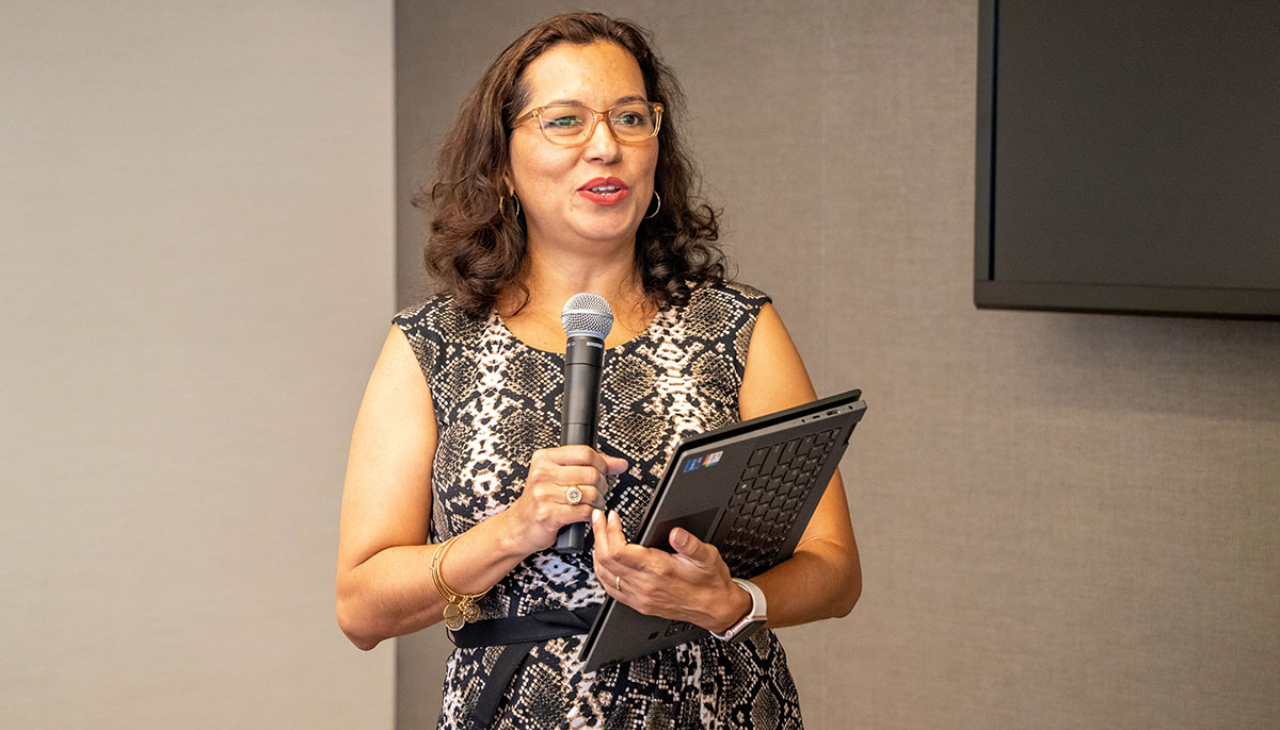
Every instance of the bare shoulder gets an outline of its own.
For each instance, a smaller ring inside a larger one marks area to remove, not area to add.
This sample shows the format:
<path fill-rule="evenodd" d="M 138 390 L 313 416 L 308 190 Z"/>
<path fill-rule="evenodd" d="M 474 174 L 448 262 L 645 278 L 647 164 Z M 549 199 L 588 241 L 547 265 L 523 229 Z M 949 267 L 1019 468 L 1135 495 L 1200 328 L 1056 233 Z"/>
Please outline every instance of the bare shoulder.
<path fill-rule="evenodd" d="M 395 385 L 398 389 L 421 390 L 420 397 L 431 398 L 418 356 L 401 326 L 393 324 L 385 339 L 371 378 L 370 386 L 376 382 L 387 381 L 386 385 Z"/>
<path fill-rule="evenodd" d="M 385 547 L 424 543 L 431 505 L 430 476 L 436 441 L 435 418 L 430 390 L 411 344 L 398 326 L 391 327 L 365 391 L 353 432 L 344 489 L 340 537 L 340 563 L 352 568 Z"/>
<path fill-rule="evenodd" d="M 816 395 L 800 354 L 775 307 L 766 301 L 758 313 L 749 345 L 746 365 L 739 397 L 740 417 L 745 420 L 771 413 L 814 400 Z"/>

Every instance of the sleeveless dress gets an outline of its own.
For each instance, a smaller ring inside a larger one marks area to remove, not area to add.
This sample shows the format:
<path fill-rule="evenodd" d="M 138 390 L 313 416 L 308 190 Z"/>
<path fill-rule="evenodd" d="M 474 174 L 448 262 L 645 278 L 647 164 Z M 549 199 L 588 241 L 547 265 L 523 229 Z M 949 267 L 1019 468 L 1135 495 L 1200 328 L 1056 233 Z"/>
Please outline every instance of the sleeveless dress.
<path fill-rule="evenodd" d="M 438 444 L 432 472 L 433 505 L 430 532 L 433 543 L 450 538 L 508 507 L 521 493 L 533 451 L 559 445 L 563 356 L 529 347 L 515 337 L 496 313 L 473 317 L 455 306 L 449 297 L 437 296 L 394 317 L 410 342 L 430 387 L 438 426 Z M 789 730 L 802 728 L 798 697 L 779 639 L 768 629 L 737 645 L 708 638 L 584 674 L 579 656 L 585 634 L 553 639 L 534 645 L 506 688 L 491 727 L 503 730 L 701 728 L 720 730 Z M 738 421 L 738 394 L 756 316 L 769 297 L 748 285 L 720 281 L 694 289 L 687 305 L 664 307 L 637 338 L 607 351 L 602 374 L 598 443 L 602 452 L 629 460 L 629 470 L 614 479 L 605 502 L 619 513 L 627 539 L 635 540 L 651 494 L 678 439 Z M 585 552 L 564 556 L 551 549 L 530 555 L 479 601 L 482 619 L 521 616 L 554 609 L 581 609 L 602 603 L 606 597 L 593 572 L 590 529 Z M 439 728 L 449 730 L 475 727 L 476 704 L 502 647 L 455 649 L 448 659 Z"/>

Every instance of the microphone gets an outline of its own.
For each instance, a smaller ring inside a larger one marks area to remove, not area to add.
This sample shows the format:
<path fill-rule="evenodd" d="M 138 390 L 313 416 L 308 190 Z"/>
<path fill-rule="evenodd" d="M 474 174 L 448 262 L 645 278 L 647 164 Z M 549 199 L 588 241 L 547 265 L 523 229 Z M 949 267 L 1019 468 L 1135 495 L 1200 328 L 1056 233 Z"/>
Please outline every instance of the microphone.
<path fill-rule="evenodd" d="M 613 316 L 608 302 L 602 297 L 588 293 L 579 293 L 570 298 L 562 310 L 561 319 L 567 338 L 565 358 L 562 427 L 560 445 L 585 445 L 595 448 L 601 374 L 604 356 L 604 341 L 612 328 Z M 580 553 L 584 550 L 586 523 L 579 522 L 561 527 L 557 537 L 556 550 L 563 554 Z"/>

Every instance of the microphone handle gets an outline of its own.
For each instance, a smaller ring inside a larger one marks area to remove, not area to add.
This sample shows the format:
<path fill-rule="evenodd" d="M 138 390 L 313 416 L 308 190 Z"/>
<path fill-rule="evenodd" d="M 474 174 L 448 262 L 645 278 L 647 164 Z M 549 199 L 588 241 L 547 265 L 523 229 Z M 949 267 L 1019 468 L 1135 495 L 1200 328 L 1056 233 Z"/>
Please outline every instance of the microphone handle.
<path fill-rule="evenodd" d="M 598 338 L 583 336 L 575 336 L 568 339 L 565 358 L 563 409 L 560 445 L 585 445 L 595 447 L 598 414 L 600 382 L 604 351 L 603 341 Z M 579 522 L 563 526 L 557 534 L 556 550 L 563 554 L 575 554 L 583 552 L 585 545 L 586 522 Z"/>

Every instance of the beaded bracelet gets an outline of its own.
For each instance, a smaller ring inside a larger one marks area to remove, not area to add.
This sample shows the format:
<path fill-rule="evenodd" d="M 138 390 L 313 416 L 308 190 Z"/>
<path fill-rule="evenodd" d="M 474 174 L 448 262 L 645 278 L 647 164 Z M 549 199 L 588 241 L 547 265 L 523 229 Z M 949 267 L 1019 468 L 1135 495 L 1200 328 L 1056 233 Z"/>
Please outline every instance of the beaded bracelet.
<path fill-rule="evenodd" d="M 446 584 L 442 575 L 442 565 L 444 556 L 459 536 L 453 536 L 434 550 L 430 570 L 433 582 L 439 594 L 447 602 L 443 612 L 444 623 L 449 630 L 455 631 L 461 628 L 467 623 L 472 623 L 479 619 L 480 613 L 475 601 L 488 593 L 491 588 L 477 594 L 467 595 L 454 593 Z"/>

